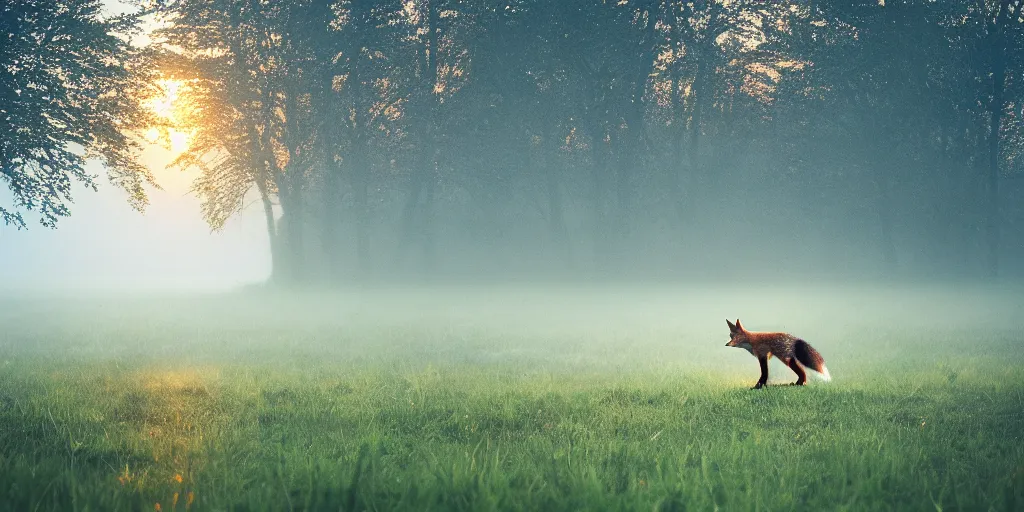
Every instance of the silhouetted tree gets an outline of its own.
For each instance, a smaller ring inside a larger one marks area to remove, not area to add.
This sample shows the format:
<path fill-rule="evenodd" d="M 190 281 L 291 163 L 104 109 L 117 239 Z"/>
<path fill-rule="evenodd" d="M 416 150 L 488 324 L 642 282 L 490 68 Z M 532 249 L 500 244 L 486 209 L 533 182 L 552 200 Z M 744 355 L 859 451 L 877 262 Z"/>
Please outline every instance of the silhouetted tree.
<path fill-rule="evenodd" d="M 561 266 L 609 272 L 635 271 L 664 252 L 663 265 L 720 253 L 712 227 L 754 225 L 768 217 L 792 231 L 759 252 L 800 255 L 792 245 L 810 228 L 852 245 L 861 235 L 891 273 L 912 260 L 964 268 L 975 242 L 987 246 L 990 273 L 998 271 L 1000 177 L 1012 171 L 1023 154 L 1021 0 L 934 2 L 922 0 L 857 1 L 659 0 L 604 2 L 593 0 L 413 0 L 303 0 L 289 3 L 252 0 L 180 0 L 164 5 L 170 27 L 161 32 L 173 46 L 163 72 L 189 83 L 196 141 L 176 164 L 204 169 L 194 189 L 203 199 L 204 214 L 214 229 L 240 210 L 254 188 L 263 204 L 277 275 L 284 282 L 333 281 L 403 268 L 411 258 L 429 273 L 523 265 L 528 256 L 556 254 Z"/>
<path fill-rule="evenodd" d="M 26 226 L 23 211 L 37 211 L 44 226 L 55 227 L 59 218 L 69 215 L 73 183 L 77 181 L 89 188 L 98 188 L 94 177 L 85 170 L 86 163 L 95 158 L 103 164 L 111 184 L 127 192 L 130 205 L 141 212 L 148 203 L 145 185 L 156 186 L 148 169 L 137 160 L 142 132 L 154 123 L 144 101 L 156 93 L 147 49 L 131 45 L 130 40 L 139 30 L 139 14 L 105 16 L 101 0 L 13 0 L 0 3 L 0 119 L 0 177 L 14 195 L 11 207 L 0 206 L 0 219 L 19 228 Z"/>

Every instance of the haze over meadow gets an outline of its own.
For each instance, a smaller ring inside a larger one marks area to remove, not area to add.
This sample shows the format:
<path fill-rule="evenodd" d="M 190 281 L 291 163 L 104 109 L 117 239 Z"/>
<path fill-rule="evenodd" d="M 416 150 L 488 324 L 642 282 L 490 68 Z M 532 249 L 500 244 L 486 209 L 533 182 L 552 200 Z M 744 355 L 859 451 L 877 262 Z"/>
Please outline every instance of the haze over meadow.
<path fill-rule="evenodd" d="M 281 0 L 1 0 L 0 5 L 0 510 L 49 510 L 1021 510 L 1024 499 L 1024 318 L 1024 0 Z M 795 381 L 802 365 L 821 370 L 821 355 L 833 380 Z M 727 328 L 726 317 L 752 330 L 789 332 L 752 335 Z"/>

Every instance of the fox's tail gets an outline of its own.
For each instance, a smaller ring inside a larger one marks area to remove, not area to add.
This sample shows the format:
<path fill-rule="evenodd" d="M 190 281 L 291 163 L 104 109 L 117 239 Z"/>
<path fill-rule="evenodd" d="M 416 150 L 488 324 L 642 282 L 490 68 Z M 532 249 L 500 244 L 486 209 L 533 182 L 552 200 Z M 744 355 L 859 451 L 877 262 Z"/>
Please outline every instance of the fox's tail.
<path fill-rule="evenodd" d="M 819 352 L 815 350 L 812 346 L 802 339 L 797 339 L 794 346 L 795 355 L 798 361 L 804 366 L 811 369 L 820 374 L 824 381 L 830 381 L 831 377 L 828 370 L 825 365 L 825 361 Z"/>

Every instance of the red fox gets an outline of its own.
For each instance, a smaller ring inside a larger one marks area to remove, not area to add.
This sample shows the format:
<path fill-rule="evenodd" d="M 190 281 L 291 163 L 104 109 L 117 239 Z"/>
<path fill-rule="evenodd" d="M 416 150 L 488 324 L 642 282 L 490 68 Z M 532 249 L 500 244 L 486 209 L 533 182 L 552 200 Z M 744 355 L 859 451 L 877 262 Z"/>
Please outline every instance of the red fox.
<path fill-rule="evenodd" d="M 744 348 L 759 360 L 762 375 L 753 389 L 760 389 L 767 383 L 768 375 L 768 360 L 773 356 L 777 357 L 786 364 L 797 374 L 798 379 L 793 385 L 805 385 L 806 375 L 801 365 L 811 369 L 820 374 L 825 381 L 832 380 L 822 356 L 808 343 L 787 333 L 777 332 L 754 332 L 745 330 L 738 318 L 735 324 L 726 319 L 730 332 L 730 340 L 725 346 Z"/>

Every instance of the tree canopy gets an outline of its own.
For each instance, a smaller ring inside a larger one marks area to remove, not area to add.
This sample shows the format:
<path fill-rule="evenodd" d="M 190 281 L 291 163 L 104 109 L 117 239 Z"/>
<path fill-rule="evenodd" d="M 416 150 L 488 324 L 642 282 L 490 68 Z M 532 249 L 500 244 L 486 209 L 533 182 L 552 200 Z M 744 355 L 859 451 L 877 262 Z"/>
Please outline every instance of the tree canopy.
<path fill-rule="evenodd" d="M 101 0 L 14 0 L 0 3 L 0 101 L 0 118 L 5 126 L 0 132 L 0 177 L 13 194 L 13 205 L 0 205 L 0 217 L 7 224 L 25 227 L 24 211 L 37 212 L 43 225 L 54 227 L 60 218 L 69 215 L 74 181 L 95 189 L 95 177 L 87 173 L 85 163 L 94 157 L 103 163 L 112 184 L 127 191 L 130 204 L 141 211 L 147 204 L 145 185 L 154 185 L 150 171 L 136 159 L 140 146 L 138 134 L 152 124 L 151 113 L 142 102 L 156 84 L 144 48 L 133 46 L 128 39 L 140 29 L 137 15 L 106 16 Z"/>
<path fill-rule="evenodd" d="M 867 267 L 903 272 L 996 275 L 1014 246 L 1001 238 L 1021 222 L 1013 185 L 1024 167 L 1024 0 L 934 1 L 578 0 L 298 0 L 176 0 L 151 3 L 161 19 L 152 61 L 114 33 L 131 33 L 135 18 L 99 18 L 97 1 L 15 2 L 2 19 L 15 44 L 3 47 L 3 114 L 18 128 L 3 134 L 2 171 L 22 207 L 41 210 L 46 224 L 65 214 L 69 178 L 93 183 L 80 167 L 87 154 L 99 156 L 140 207 L 149 175 L 129 156 L 136 147 L 127 133 L 146 121 L 133 99 L 154 74 L 183 85 L 182 119 L 194 137 L 173 166 L 200 170 L 193 188 L 214 231 L 251 204 L 261 205 L 269 237 L 275 280 L 285 283 L 342 283 L 367 276 L 545 273 L 612 276 L 646 272 L 662 276 L 681 266 L 727 272 L 764 257 L 796 270 L 835 267 L 854 274 Z"/>
<path fill-rule="evenodd" d="M 432 272 L 478 265 L 508 268 L 530 258 L 561 261 L 564 267 L 616 273 L 637 263 L 637 244 L 651 243 L 681 259 L 699 259 L 719 237 L 701 230 L 733 215 L 734 225 L 756 210 L 737 204 L 721 209 L 722 197 L 771 197 L 760 212 L 796 232 L 848 229 L 859 246 L 874 245 L 885 266 L 899 267 L 900 252 L 925 250 L 953 237 L 974 240 L 987 228 L 990 272 L 998 271 L 999 180 L 1020 167 L 1021 2 L 1007 0 L 958 3 L 914 1 L 800 2 L 640 0 L 627 2 L 514 0 L 385 2 L 310 0 L 286 3 L 233 0 L 198 2 L 182 0 L 167 8 L 168 69 L 194 86 L 193 106 L 201 135 L 177 165 L 204 169 L 196 187 L 214 229 L 240 210 L 252 188 L 261 196 L 278 275 L 292 279 L 396 271 L 416 260 Z M 971 243 L 965 240 L 930 263 L 958 266 Z M 777 240 L 779 252 L 801 237 Z M 910 242 L 907 231 L 934 237 Z"/>

